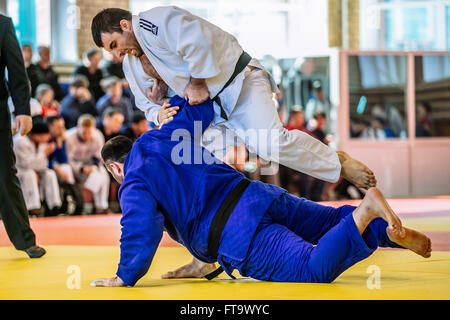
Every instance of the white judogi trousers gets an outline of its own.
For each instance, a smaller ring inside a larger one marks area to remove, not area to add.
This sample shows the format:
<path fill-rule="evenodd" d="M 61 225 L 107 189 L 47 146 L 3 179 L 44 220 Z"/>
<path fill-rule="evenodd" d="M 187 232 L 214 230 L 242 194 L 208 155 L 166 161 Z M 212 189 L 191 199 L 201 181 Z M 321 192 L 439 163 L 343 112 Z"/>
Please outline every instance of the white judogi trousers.
<path fill-rule="evenodd" d="M 338 181 L 340 174 L 340 164 L 336 152 L 319 141 L 299 130 L 286 130 L 280 120 L 273 99 L 273 90 L 270 81 L 270 75 L 264 69 L 256 69 L 252 71 L 247 67 L 244 72 L 244 79 L 236 105 L 226 121 L 220 117 L 220 112 L 216 111 L 213 122 L 203 135 L 202 144 L 219 159 L 223 159 L 227 152 L 232 146 L 244 143 L 250 152 L 271 163 L 271 167 L 263 170 L 262 174 L 269 175 L 277 173 L 278 163 L 320 179 L 332 182 Z M 230 86 L 229 90 L 234 90 L 233 86 Z"/>
<path fill-rule="evenodd" d="M 39 183 L 36 171 L 29 169 L 19 169 L 17 173 L 21 186 L 27 210 L 40 209 L 41 207 L 41 201 L 44 200 L 50 210 L 56 207 L 60 207 L 62 203 L 61 200 L 60 191 L 57 177 L 55 171 L 51 169 L 47 169 L 43 171 L 39 172 Z"/>
<path fill-rule="evenodd" d="M 61 170 L 66 174 L 67 179 L 67 183 L 72 184 L 76 183 L 75 182 L 75 180 L 73 172 L 71 166 L 67 163 L 61 164 L 57 163 L 59 164 L 56 164 L 59 168 Z"/>
<path fill-rule="evenodd" d="M 87 178 L 84 184 L 84 187 L 89 190 L 93 193 L 94 202 L 96 209 L 107 209 L 108 207 L 109 188 L 110 184 L 110 178 L 106 170 L 102 167 L 99 167 L 94 169 L 94 170 Z"/>

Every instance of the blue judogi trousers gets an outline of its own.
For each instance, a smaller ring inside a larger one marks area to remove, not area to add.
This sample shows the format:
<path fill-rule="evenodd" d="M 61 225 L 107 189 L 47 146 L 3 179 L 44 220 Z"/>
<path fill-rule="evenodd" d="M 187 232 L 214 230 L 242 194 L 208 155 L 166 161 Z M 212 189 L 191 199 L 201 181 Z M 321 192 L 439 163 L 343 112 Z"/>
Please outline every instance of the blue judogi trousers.
<path fill-rule="evenodd" d="M 352 213 L 357 207 L 347 205 L 337 208 L 326 206 L 285 193 L 272 203 L 259 224 L 246 257 L 243 261 L 237 261 L 225 256 L 220 256 L 223 262 L 233 268 L 238 269 L 241 275 L 250 277 L 260 280 L 286 282 L 330 283 L 349 267 L 371 255 L 379 247 L 388 247 L 403 248 L 390 241 L 386 233 L 387 222 L 380 218 L 373 219 L 361 236 L 353 220 Z"/>

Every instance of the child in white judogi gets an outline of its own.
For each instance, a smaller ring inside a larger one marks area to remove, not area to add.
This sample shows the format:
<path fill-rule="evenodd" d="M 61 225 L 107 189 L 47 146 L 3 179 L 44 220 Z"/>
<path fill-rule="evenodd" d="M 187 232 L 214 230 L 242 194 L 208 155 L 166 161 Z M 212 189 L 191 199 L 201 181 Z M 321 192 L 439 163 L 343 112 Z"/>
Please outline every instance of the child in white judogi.
<path fill-rule="evenodd" d="M 17 173 L 21 186 L 23 192 L 27 210 L 32 211 L 37 210 L 41 208 L 41 200 L 45 200 L 49 210 L 52 211 L 56 210 L 62 205 L 59 186 L 56 174 L 54 170 L 48 168 L 48 156 L 55 148 L 54 144 L 48 144 L 47 142 L 50 138 L 48 128 L 46 124 L 41 122 L 33 123 L 33 128 L 29 134 L 25 136 L 16 135 L 14 138 L 14 151 L 16 158 L 16 163 Z"/>

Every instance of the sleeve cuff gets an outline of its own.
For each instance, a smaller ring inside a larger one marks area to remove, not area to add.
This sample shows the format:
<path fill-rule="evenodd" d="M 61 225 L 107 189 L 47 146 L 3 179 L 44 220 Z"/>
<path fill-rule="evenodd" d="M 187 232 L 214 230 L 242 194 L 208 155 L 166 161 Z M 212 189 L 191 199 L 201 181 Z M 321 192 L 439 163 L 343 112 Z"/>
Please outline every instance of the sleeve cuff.
<path fill-rule="evenodd" d="M 27 113 L 27 110 L 20 110 L 22 111 L 15 110 L 13 114 L 14 116 L 18 116 L 23 115 L 30 116 L 31 118 L 31 115 L 29 111 Z"/>
<path fill-rule="evenodd" d="M 151 121 L 154 122 L 158 127 L 160 124 L 158 120 L 158 115 L 160 108 L 156 109 L 156 108 L 152 109 L 148 109 L 149 112 L 146 112 L 145 114 L 148 121 Z"/>
<path fill-rule="evenodd" d="M 118 270 L 116 274 L 127 286 L 132 287 L 134 286 L 137 281 L 131 275 L 131 273 L 128 273 L 119 266 Z"/>

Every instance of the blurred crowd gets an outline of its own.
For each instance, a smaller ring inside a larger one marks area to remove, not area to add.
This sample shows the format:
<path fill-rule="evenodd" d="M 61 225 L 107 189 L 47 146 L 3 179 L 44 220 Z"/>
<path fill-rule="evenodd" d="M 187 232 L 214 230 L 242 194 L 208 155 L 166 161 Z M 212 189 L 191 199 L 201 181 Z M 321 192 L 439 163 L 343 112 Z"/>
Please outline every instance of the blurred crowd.
<path fill-rule="evenodd" d="M 383 102 L 372 106 L 371 111 L 369 115 L 362 115 L 352 116 L 350 119 L 350 138 L 385 140 L 383 139 L 398 138 L 405 139 L 407 136 L 407 131 L 404 118 L 401 114 L 396 106 Z M 432 127 L 430 117 L 430 113 L 432 112 L 431 105 L 425 101 L 417 103 L 416 112 L 415 137 L 428 137 L 432 136 Z"/>
<path fill-rule="evenodd" d="M 406 138 L 406 130 L 404 120 L 397 108 L 395 106 L 382 102 L 383 103 L 376 104 L 371 108 L 370 117 L 365 116 L 351 117 L 350 122 L 350 138 L 371 139 L 376 139 L 381 140 L 389 138 Z"/>
<path fill-rule="evenodd" d="M 133 97 L 123 74 L 121 63 L 102 57 L 102 53 L 95 49 L 87 50 L 83 57 L 82 63 L 74 69 L 70 82 L 65 89 L 50 61 L 50 48 L 43 46 L 38 48 L 39 59 L 33 64 L 33 51 L 31 45 L 22 45 L 22 52 L 30 83 L 31 97 L 30 103 L 33 128 L 28 135 L 22 136 L 15 132 L 14 116 L 11 118 L 14 137 L 14 149 L 17 171 L 27 208 L 31 216 L 49 216 L 90 213 L 94 214 L 120 212 L 117 196 L 118 186 L 103 166 L 100 155 L 101 149 L 105 142 L 119 134 L 123 134 L 134 140 L 147 131 L 152 129 L 143 112 L 136 108 Z M 14 107 L 11 98 L 8 103 L 12 115 Z"/>
<path fill-rule="evenodd" d="M 45 216 L 112 213 L 121 211 L 117 196 L 119 186 L 105 169 L 101 161 L 100 151 L 105 142 L 119 134 L 123 134 L 134 140 L 147 131 L 159 128 L 147 121 L 143 112 L 136 108 L 133 97 L 123 73 L 121 63 L 113 61 L 96 49 L 87 50 L 83 56 L 82 63 L 74 69 L 70 82 L 66 87 L 62 84 L 50 61 L 50 48 L 42 46 L 37 49 L 39 58 L 34 64 L 32 46 L 26 44 L 21 47 L 29 80 L 32 98 L 30 102 L 33 121 L 33 128 L 28 135 L 22 136 L 15 133 L 14 118 L 11 119 L 13 130 L 17 172 L 28 210 L 31 216 Z M 251 160 L 245 145 L 233 147 L 223 160 L 252 179 L 259 180 L 286 188 L 291 193 L 316 201 L 361 197 L 360 191 L 343 180 L 333 185 L 282 166 L 272 175 L 261 175 L 261 168 L 268 165 L 259 159 Z M 300 130 L 328 145 L 332 139 L 328 120 L 330 108 L 319 85 L 315 87 L 305 107 L 295 105 L 290 111 L 285 110 L 282 94 L 274 96 L 279 116 L 287 131 Z M 14 107 L 10 99 L 9 106 L 13 115 Z"/>

